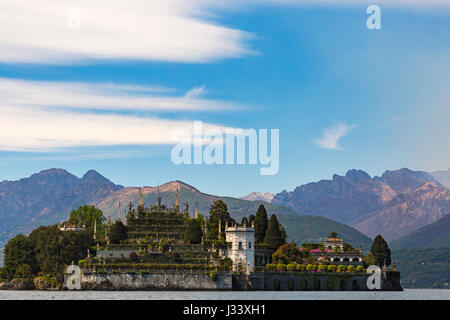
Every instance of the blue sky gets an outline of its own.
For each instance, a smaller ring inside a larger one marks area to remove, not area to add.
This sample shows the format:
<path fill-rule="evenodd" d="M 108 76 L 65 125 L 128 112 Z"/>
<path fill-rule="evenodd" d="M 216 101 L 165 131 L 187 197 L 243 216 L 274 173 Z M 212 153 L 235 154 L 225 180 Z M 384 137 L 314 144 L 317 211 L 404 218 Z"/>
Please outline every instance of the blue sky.
<path fill-rule="evenodd" d="M 0 53 L 0 103 L 4 117 L 0 129 L 0 180 L 16 180 L 46 168 L 60 167 L 80 176 L 92 167 L 116 183 L 127 186 L 154 185 L 176 179 L 192 184 L 204 192 L 221 195 L 242 196 L 252 191 L 277 192 L 308 182 L 331 178 L 333 173 L 344 174 L 350 168 L 362 169 L 373 175 L 380 175 L 384 170 L 404 167 L 430 171 L 450 168 L 450 40 L 450 8 L 438 0 L 423 8 L 420 1 L 399 1 L 400 6 L 381 5 L 381 30 L 366 29 L 366 1 L 353 1 L 345 5 L 299 5 L 292 2 L 257 5 L 251 1 L 229 7 L 220 2 L 187 5 L 173 0 L 160 12 L 156 1 L 150 18 L 165 17 L 163 24 L 148 30 L 130 31 L 127 26 L 97 31 L 88 19 L 100 15 L 80 0 L 81 17 L 87 17 L 79 30 L 54 30 L 54 24 L 42 25 L 42 38 L 22 36 L 40 20 L 31 20 L 16 38 L 0 32 L 0 45 L 7 49 Z M 170 158 L 171 144 L 167 142 L 167 127 L 182 127 L 195 119 L 214 126 L 237 128 L 276 128 L 280 130 L 280 167 L 277 175 L 261 177 L 258 165 L 173 165 Z M 145 46 L 147 38 L 153 39 L 159 46 Z M 195 88 L 197 93 L 186 99 L 186 94 Z M 98 31 L 101 38 L 87 39 Z M 335 139 L 323 139 L 326 132 Z M 131 33 L 140 35 L 127 41 Z M 115 34 L 124 29 L 123 38 Z M 133 11 L 130 15 L 147 15 Z M 104 38 L 103 46 L 96 43 Z M 22 9 L 11 6 L 10 11 Z"/>

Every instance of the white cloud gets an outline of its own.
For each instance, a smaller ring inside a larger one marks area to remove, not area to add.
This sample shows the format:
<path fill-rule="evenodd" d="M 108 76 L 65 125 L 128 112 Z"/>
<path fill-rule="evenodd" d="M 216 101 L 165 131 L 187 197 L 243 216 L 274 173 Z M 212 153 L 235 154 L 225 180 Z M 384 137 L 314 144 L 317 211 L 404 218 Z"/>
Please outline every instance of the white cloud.
<path fill-rule="evenodd" d="M 374 4 L 382 6 L 398 6 L 431 7 L 450 7 L 450 2 L 447 0 L 376 0 L 378 1 L 370 0 L 244 0 L 248 3 L 255 4 L 286 5 L 329 5 L 336 6 L 349 5 L 360 4 L 369 5 Z"/>
<path fill-rule="evenodd" d="M 204 94 L 205 92 L 205 87 L 203 84 L 202 86 L 196 87 L 195 87 L 189 91 L 185 94 L 185 98 L 193 98 L 198 97 Z"/>
<path fill-rule="evenodd" d="M 43 0 L 37 1 L 15 0 L 0 0 L 0 61 L 10 63 L 27 62 L 31 63 L 64 64 L 85 61 L 91 59 L 136 59 L 181 62 L 207 62 L 219 59 L 240 57 L 252 53 L 247 47 L 245 42 L 252 37 L 249 33 L 220 25 L 212 11 L 220 5 L 211 0 L 129 0 L 125 1 L 115 0 Z M 80 13 L 79 20 L 70 8 L 78 7 Z M 74 21 L 78 21 L 80 28 L 72 28 L 69 26 L 78 25 Z"/>
<path fill-rule="evenodd" d="M 344 123 L 339 122 L 332 126 L 324 130 L 322 137 L 314 139 L 314 143 L 320 148 L 326 149 L 337 150 L 342 149 L 339 145 L 339 139 L 348 134 L 356 125 L 348 125 Z"/>
<path fill-rule="evenodd" d="M 0 79 L 0 150 L 46 152 L 64 148 L 87 146 L 144 145 L 173 144 L 172 135 L 177 128 L 193 132 L 193 122 L 165 119 L 147 115 L 141 111 L 161 110 L 166 111 L 218 110 L 229 105 L 220 101 L 209 101 L 196 98 L 179 98 L 167 96 L 149 96 L 133 95 L 133 90 L 159 92 L 161 90 L 150 87 L 140 87 L 110 84 L 66 83 Z M 204 129 L 219 129 L 223 131 L 226 127 L 210 124 L 204 124 Z M 124 110 L 135 110 L 139 115 L 123 115 Z M 98 110 L 109 111 L 107 115 Z"/>
<path fill-rule="evenodd" d="M 198 96 L 203 92 L 203 87 L 195 88 L 189 92 L 196 91 L 183 97 L 168 96 L 167 93 L 175 90 L 167 88 L 126 85 L 120 85 L 109 83 L 50 82 L 44 81 L 32 81 L 0 78 L 0 105 L 23 107 L 46 107 L 50 108 L 61 107 L 76 109 L 92 109 L 113 111 L 124 110 L 151 111 L 207 111 L 230 110 L 240 108 L 238 104 L 215 100 L 200 99 Z"/>

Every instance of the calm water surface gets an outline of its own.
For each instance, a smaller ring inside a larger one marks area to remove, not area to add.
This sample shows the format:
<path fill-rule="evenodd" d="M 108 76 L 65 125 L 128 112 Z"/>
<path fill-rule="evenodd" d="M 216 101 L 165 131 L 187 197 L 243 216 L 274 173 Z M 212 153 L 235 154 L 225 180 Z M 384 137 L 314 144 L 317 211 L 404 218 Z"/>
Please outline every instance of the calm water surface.
<path fill-rule="evenodd" d="M 407 289 L 402 292 L 306 292 L 302 291 L 296 292 L 271 291 L 255 292 L 215 292 L 193 291 L 126 291 L 122 292 L 100 291 L 87 291 L 75 292 L 65 291 L 59 292 L 37 291 L 0 291 L 0 300 L 279 300 L 376 300 L 450 300 L 450 290 L 444 289 Z"/>

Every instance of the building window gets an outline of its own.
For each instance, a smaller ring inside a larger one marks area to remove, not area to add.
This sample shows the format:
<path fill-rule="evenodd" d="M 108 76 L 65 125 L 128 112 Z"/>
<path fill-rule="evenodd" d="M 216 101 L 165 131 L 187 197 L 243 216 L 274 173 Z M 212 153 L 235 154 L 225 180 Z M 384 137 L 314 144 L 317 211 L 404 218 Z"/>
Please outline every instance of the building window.
<path fill-rule="evenodd" d="M 251 249 L 251 242 L 249 242 L 249 249 Z"/>
<path fill-rule="evenodd" d="M 232 242 L 228 242 L 227 244 L 229 249 L 233 248 L 232 247 Z"/>
<path fill-rule="evenodd" d="M 239 242 L 238 249 L 242 249 L 242 242 Z"/>

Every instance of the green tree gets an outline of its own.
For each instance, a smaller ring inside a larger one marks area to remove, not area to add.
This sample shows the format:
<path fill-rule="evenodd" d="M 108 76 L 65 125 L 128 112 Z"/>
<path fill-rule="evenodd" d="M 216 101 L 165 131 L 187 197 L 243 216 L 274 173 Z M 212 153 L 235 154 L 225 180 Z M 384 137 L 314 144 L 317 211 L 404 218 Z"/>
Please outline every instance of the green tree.
<path fill-rule="evenodd" d="M 249 226 L 249 223 L 247 218 L 245 217 L 244 216 L 241 220 L 241 225 Z"/>
<path fill-rule="evenodd" d="M 200 244 L 202 239 L 203 234 L 199 221 L 196 219 L 190 219 L 184 236 L 184 241 L 193 244 Z"/>
<path fill-rule="evenodd" d="M 112 244 L 116 244 L 121 243 L 119 242 L 125 240 L 128 238 L 127 231 L 127 227 L 119 220 L 112 224 L 110 231 L 110 241 Z"/>
<path fill-rule="evenodd" d="M 288 243 L 280 246 L 278 248 L 272 255 L 272 259 L 274 263 L 278 263 L 287 264 L 295 262 L 297 263 L 301 263 L 302 261 L 302 254 L 295 243 Z"/>
<path fill-rule="evenodd" d="M 36 261 L 34 254 L 35 247 L 32 241 L 27 237 L 21 234 L 9 240 L 4 249 L 4 275 L 6 279 L 11 279 L 15 276 L 17 271 L 19 267 L 24 268 L 23 266 L 25 265 L 29 266 L 32 273 L 36 273 L 38 269 Z"/>
<path fill-rule="evenodd" d="M 85 258 L 87 255 L 87 251 L 94 243 L 92 238 L 92 234 L 88 231 L 61 231 L 56 224 L 51 226 L 42 226 L 34 230 L 30 233 L 29 238 L 34 244 L 35 250 L 35 257 L 39 267 L 40 271 L 46 274 L 56 275 L 64 273 L 65 266 Z"/>
<path fill-rule="evenodd" d="M 68 222 L 71 224 L 82 226 L 85 225 L 88 229 L 93 228 L 95 220 L 98 226 L 104 223 L 105 219 L 102 211 L 94 206 L 90 205 L 85 205 L 79 207 L 71 212 Z"/>
<path fill-rule="evenodd" d="M 285 243 L 285 238 L 283 238 L 282 232 L 280 226 L 280 225 L 275 214 L 272 214 L 270 219 L 268 225 L 266 233 L 264 240 L 264 244 L 269 245 L 267 246 L 273 250 L 276 250 L 277 248 Z"/>
<path fill-rule="evenodd" d="M 388 266 L 391 264 L 391 251 L 389 248 L 387 243 L 381 235 L 377 235 L 374 240 L 370 250 L 375 260 L 377 265 L 381 267 L 385 265 Z"/>
<path fill-rule="evenodd" d="M 19 278 L 32 278 L 33 276 L 33 274 L 31 266 L 27 264 L 22 264 L 17 267 L 14 277 Z"/>
<path fill-rule="evenodd" d="M 345 242 L 343 244 L 343 248 L 344 252 L 352 252 L 356 251 L 351 245 Z"/>
<path fill-rule="evenodd" d="M 268 226 L 268 222 L 267 213 L 265 209 L 264 205 L 261 204 L 258 208 L 255 218 L 255 242 L 258 243 L 263 243 L 266 233 Z"/>
<path fill-rule="evenodd" d="M 249 217 L 248 221 L 249 225 L 249 226 L 253 226 L 255 221 L 255 215 L 251 214 Z"/>
<path fill-rule="evenodd" d="M 210 209 L 210 216 L 208 220 L 208 232 L 207 236 L 208 240 L 218 240 L 219 230 L 219 219 L 221 222 L 221 228 L 220 232 L 221 234 L 221 238 L 224 239 L 224 231 L 227 224 L 235 221 L 230 217 L 227 206 L 222 200 L 216 200 L 213 204 Z"/>
<path fill-rule="evenodd" d="M 338 236 L 338 234 L 337 233 L 333 231 L 333 233 L 332 231 L 329 235 L 329 238 L 337 238 Z"/>

